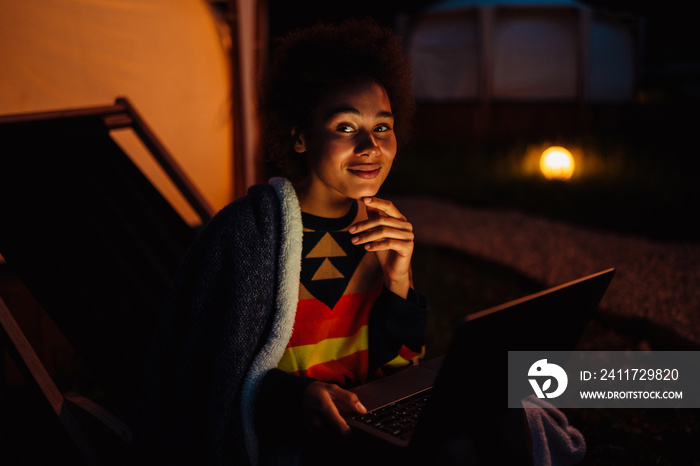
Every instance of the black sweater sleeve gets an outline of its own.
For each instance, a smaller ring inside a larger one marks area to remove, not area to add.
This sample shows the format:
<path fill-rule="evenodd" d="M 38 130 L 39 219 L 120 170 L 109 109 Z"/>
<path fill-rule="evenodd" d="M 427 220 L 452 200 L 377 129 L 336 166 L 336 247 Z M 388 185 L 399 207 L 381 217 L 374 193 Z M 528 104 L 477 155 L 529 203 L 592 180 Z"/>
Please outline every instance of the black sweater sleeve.
<path fill-rule="evenodd" d="M 259 388 L 255 409 L 255 419 L 256 427 L 262 443 L 279 441 L 283 436 L 290 440 L 298 440 L 306 430 L 303 421 L 303 398 L 306 388 L 316 379 L 289 374 L 279 369 L 271 369 L 264 377 Z"/>
<path fill-rule="evenodd" d="M 411 289 L 406 300 L 384 287 L 371 312 L 369 323 L 369 362 L 370 374 L 396 357 L 403 346 L 416 353 L 421 353 L 424 343 L 424 334 L 429 308 L 426 298 Z"/>

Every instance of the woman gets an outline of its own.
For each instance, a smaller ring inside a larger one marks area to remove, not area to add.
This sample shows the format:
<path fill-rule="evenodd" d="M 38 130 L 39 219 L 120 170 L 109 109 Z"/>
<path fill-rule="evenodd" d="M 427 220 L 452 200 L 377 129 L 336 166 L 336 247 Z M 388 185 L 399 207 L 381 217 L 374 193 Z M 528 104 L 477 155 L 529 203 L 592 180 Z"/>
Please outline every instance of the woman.
<path fill-rule="evenodd" d="M 247 195 L 224 208 L 203 230 L 185 257 L 165 306 L 143 388 L 135 440 L 138 459 L 145 463 L 250 464 L 275 460 L 298 462 L 300 447 L 313 450 L 316 438 L 347 433 L 349 428 L 338 411 L 345 409 L 361 413 L 365 409 L 347 388 L 418 361 L 423 353 L 423 335 L 428 308 L 425 300 L 412 289 L 410 266 L 413 249 L 412 226 L 393 204 L 376 195 L 392 167 L 399 143 L 407 138 L 412 108 L 409 71 L 397 38 L 371 20 L 347 22 L 337 26 L 320 24 L 288 35 L 278 48 L 264 81 L 261 105 L 267 156 L 285 169 L 288 178 L 276 178 L 268 185 L 253 186 Z"/>

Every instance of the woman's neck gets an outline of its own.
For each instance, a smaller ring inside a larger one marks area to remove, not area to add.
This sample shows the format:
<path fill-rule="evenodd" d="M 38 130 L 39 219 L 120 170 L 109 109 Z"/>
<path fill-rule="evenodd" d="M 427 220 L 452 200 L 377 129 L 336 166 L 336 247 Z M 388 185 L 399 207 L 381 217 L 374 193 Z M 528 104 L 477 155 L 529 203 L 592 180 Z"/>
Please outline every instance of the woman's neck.
<path fill-rule="evenodd" d="M 336 218 L 343 217 L 348 212 L 355 200 L 339 194 L 333 195 L 327 192 L 321 193 L 315 191 L 310 183 L 301 182 L 295 186 L 301 210 L 305 212 L 316 216 L 328 218 Z"/>

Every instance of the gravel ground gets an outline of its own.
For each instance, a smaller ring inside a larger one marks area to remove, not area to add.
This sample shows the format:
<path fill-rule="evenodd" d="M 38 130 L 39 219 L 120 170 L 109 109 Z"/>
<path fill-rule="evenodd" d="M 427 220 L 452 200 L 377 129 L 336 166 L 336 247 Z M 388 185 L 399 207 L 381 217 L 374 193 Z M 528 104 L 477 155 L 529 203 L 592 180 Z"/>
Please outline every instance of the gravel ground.
<path fill-rule="evenodd" d="M 418 253 L 413 262 L 420 266 L 422 281 L 437 268 L 447 266 L 453 270 L 446 276 L 430 277 L 430 289 L 439 295 L 452 287 L 458 288 L 455 294 L 470 293 L 491 305 L 610 267 L 617 268 L 616 275 L 579 344 L 580 350 L 700 350 L 700 244 L 657 242 L 641 238 L 582 228 L 513 211 L 469 208 L 449 202 L 429 198 L 391 196 L 392 200 L 414 226 Z M 579 466 L 628 466 L 664 465 L 700 466 L 700 409 L 569 409 L 563 409 L 571 424 L 582 432 L 586 442 L 587 452 Z M 440 301 L 440 308 L 448 313 L 462 312 L 463 304 L 456 306 L 449 299 Z M 436 335 L 453 325 L 454 321 L 443 322 L 435 314 Z"/>
<path fill-rule="evenodd" d="M 616 274 L 600 305 L 600 312 L 622 322 L 635 322 L 647 325 L 648 330 L 675 349 L 700 349 L 700 243 L 656 242 L 647 239 L 578 227 L 513 211 L 475 209 L 436 199 L 398 196 L 391 199 L 414 226 L 417 244 L 447 247 L 509 267 L 537 282 L 552 286 L 611 267 L 616 267 Z"/>

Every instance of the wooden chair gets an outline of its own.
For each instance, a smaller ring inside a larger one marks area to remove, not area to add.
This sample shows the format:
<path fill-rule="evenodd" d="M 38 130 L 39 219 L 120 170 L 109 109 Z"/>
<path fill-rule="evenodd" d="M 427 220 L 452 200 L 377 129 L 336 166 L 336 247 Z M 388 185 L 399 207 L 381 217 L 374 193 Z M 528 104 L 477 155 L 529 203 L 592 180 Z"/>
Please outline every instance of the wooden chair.
<path fill-rule="evenodd" d="M 97 420 L 122 447 L 130 443 L 130 426 L 151 340 L 162 302 L 179 263 L 198 230 L 185 221 L 112 138 L 109 132 L 130 127 L 197 215 L 202 226 L 212 217 L 211 209 L 126 98 L 119 98 L 110 106 L 0 117 L 0 220 L 0 254 L 54 322 L 98 380 L 110 407 L 110 413 L 84 396 L 60 392 L 25 337 L 5 303 L 0 301 L 0 321 L 5 339 L 18 366 L 39 389 L 88 464 L 102 464 L 91 438 L 103 428 L 83 425 Z"/>
<path fill-rule="evenodd" d="M 129 463 L 131 439 L 131 429 L 125 423 L 101 406 L 89 399 L 76 393 L 61 393 L 38 357 L 3 300 L 0 297 L 0 318 L 1 334 L 17 366 L 25 376 L 43 395 L 68 435 L 73 440 L 80 455 L 88 465 L 100 465 L 108 463 L 107 457 L 120 464 Z M 110 432 L 109 436 L 113 446 L 108 453 L 97 451 L 89 433 L 93 431 L 95 422 L 100 423 L 102 427 Z M 84 420 L 86 416 L 94 420 L 94 422 Z"/>

